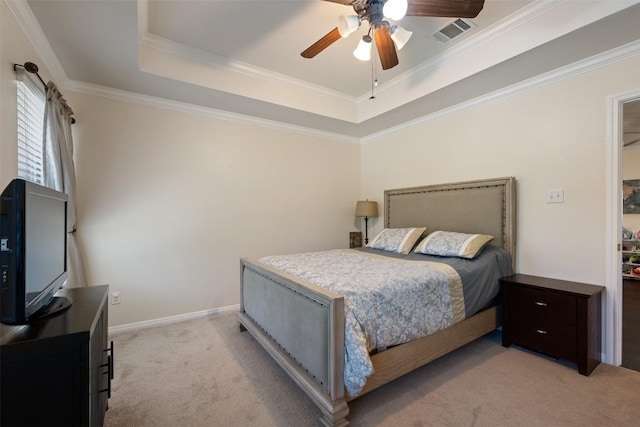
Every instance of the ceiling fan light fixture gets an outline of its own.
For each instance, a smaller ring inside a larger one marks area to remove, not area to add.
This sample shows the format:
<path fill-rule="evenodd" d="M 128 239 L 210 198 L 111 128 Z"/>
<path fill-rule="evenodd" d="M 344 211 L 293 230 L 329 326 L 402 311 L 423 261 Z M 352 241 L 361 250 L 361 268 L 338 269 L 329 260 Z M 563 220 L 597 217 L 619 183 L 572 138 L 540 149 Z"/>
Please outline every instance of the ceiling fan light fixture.
<path fill-rule="evenodd" d="M 360 27 L 361 21 L 360 17 L 356 15 L 341 15 L 338 19 L 338 30 L 342 38 L 346 38 Z"/>
<path fill-rule="evenodd" d="M 364 61 L 369 61 L 371 58 L 371 53 L 372 39 L 370 35 L 365 35 L 359 42 L 357 48 L 353 51 L 353 55 L 359 60 Z"/>
<path fill-rule="evenodd" d="M 393 25 L 390 30 L 390 36 L 395 44 L 397 49 L 400 50 L 402 49 L 411 37 L 413 33 L 398 25 Z"/>
<path fill-rule="evenodd" d="M 402 19 L 406 15 L 408 7 L 408 0 L 387 0 L 383 7 L 383 15 L 388 18 L 396 21 Z"/>

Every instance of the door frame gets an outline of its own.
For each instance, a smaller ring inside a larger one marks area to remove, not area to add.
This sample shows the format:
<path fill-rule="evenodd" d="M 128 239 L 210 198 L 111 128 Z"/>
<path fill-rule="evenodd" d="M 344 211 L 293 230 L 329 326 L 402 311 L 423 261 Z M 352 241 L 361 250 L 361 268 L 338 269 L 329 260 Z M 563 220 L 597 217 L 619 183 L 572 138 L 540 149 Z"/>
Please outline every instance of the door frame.
<path fill-rule="evenodd" d="M 628 102 L 640 101 L 640 90 L 609 97 L 606 160 L 606 223 L 606 270 L 607 294 L 604 299 L 605 303 L 603 321 L 603 329 L 605 333 L 603 361 L 616 366 L 620 366 L 622 361 L 622 278 L 620 268 L 622 258 L 620 250 L 622 229 L 622 162 L 623 140 L 623 105 Z"/>

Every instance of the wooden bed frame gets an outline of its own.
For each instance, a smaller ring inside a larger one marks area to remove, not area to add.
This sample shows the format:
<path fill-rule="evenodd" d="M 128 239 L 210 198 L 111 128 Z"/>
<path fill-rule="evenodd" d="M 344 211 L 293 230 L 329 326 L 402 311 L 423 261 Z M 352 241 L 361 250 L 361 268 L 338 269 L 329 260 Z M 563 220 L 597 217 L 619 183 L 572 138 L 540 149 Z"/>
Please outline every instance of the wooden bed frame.
<path fill-rule="evenodd" d="M 255 338 L 314 402 L 322 412 L 321 422 L 327 426 L 348 426 L 346 418 L 349 411 L 347 402 L 354 399 L 345 392 L 343 376 L 344 366 L 344 297 L 274 269 L 259 262 L 242 258 L 241 263 L 241 307 L 237 316 L 242 330 L 248 330 Z M 415 226 L 426 226 L 428 231 L 443 230 L 495 235 L 491 244 L 503 247 L 511 253 L 515 271 L 516 214 L 515 179 L 511 177 L 385 191 L 385 227 L 392 228 Z M 500 306 L 493 306 L 444 330 L 423 338 L 391 348 L 371 356 L 375 371 L 368 379 L 360 396 L 385 384 L 496 329 L 500 324 Z"/>

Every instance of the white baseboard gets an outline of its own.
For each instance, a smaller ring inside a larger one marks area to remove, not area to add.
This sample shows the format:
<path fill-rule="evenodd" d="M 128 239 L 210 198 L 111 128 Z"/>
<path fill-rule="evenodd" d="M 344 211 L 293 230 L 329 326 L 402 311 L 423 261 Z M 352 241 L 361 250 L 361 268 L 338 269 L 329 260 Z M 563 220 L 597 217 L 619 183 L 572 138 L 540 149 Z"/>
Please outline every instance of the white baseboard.
<path fill-rule="evenodd" d="M 205 310 L 178 315 L 144 321 L 131 323 L 107 328 L 109 335 L 138 330 L 161 325 L 171 324 L 193 319 L 205 317 L 209 315 L 230 311 L 239 311 L 241 305 L 238 304 L 219 308 Z"/>

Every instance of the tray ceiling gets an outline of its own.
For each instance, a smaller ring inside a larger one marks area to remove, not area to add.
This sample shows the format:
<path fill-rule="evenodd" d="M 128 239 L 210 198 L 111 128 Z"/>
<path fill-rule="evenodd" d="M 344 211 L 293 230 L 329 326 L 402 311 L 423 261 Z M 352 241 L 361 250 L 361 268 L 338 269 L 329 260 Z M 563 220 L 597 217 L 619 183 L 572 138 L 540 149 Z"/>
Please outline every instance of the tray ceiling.
<path fill-rule="evenodd" d="M 400 65 L 382 72 L 377 62 L 360 62 L 351 55 L 366 25 L 348 38 L 341 39 L 312 59 L 302 58 L 299 53 L 336 26 L 338 16 L 353 11 L 345 5 L 320 0 L 250 1 L 97 0 L 80 2 L 73 0 L 28 0 L 28 7 L 10 6 L 37 36 L 39 30 L 50 46 L 50 53 L 43 55 L 59 84 L 77 90 L 103 89 L 122 91 L 358 138 L 370 135 L 428 114 L 639 39 L 638 21 L 640 6 L 618 13 L 640 1 L 543 0 L 527 1 L 486 0 L 484 9 L 472 21 L 473 29 L 444 45 L 431 35 L 453 20 L 449 18 L 407 17 L 400 24 L 415 34 L 398 54 Z"/>

